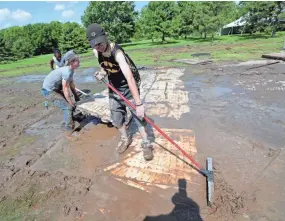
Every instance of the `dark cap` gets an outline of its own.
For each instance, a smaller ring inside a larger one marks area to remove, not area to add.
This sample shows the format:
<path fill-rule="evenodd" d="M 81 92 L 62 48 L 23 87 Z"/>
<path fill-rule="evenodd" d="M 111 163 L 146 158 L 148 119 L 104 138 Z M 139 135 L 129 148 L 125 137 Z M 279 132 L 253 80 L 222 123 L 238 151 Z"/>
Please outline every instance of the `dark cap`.
<path fill-rule="evenodd" d="M 86 32 L 87 38 L 92 48 L 94 48 L 97 44 L 108 41 L 107 40 L 107 37 L 105 32 L 101 26 L 102 25 L 96 24 L 98 23 L 93 23 L 88 26 Z"/>
<path fill-rule="evenodd" d="M 56 55 L 56 53 L 62 54 L 60 53 L 62 52 L 58 49 L 54 49 L 54 55 Z"/>

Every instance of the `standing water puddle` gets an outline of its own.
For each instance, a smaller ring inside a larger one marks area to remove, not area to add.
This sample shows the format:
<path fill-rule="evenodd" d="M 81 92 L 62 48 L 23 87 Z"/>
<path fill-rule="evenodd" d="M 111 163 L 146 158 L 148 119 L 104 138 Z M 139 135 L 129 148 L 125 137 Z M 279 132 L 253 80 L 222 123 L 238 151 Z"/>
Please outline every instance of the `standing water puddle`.
<path fill-rule="evenodd" d="M 74 75 L 74 79 L 75 83 L 91 83 L 96 82 L 96 80 L 94 76 L 94 74 L 97 69 L 93 68 L 84 68 L 86 69 L 81 69 L 77 71 L 75 71 Z M 23 83 L 43 82 L 47 74 L 43 74 L 45 75 L 28 75 L 16 77 L 15 79 L 17 83 L 20 83 L 25 82 Z"/>
<path fill-rule="evenodd" d="M 218 96 L 220 96 L 227 93 L 231 93 L 233 90 L 229 88 L 219 87 L 215 87 L 214 89 L 213 87 L 214 93 Z"/>
<path fill-rule="evenodd" d="M 16 82 L 20 83 L 23 82 L 27 83 L 36 82 L 42 82 L 44 79 L 46 75 L 27 75 L 25 76 L 21 76 L 16 78 Z"/>
<path fill-rule="evenodd" d="M 46 76 L 47 75 L 27 75 L 25 76 L 21 76 L 16 78 L 16 82 L 19 83 L 24 83 L 43 82 Z M 92 75 L 76 75 L 75 73 L 74 78 L 75 83 L 90 83 L 94 82 L 95 84 L 96 80 L 95 77 Z"/>

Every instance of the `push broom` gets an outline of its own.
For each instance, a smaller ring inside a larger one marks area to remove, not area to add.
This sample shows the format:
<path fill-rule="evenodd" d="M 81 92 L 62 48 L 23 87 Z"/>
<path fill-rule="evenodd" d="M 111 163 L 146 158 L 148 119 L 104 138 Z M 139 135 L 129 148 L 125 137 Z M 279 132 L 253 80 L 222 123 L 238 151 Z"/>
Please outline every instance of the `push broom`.
<path fill-rule="evenodd" d="M 208 206 L 212 206 L 214 195 L 213 197 L 214 191 L 214 184 L 213 173 L 212 158 L 208 157 L 206 161 L 206 169 L 202 168 L 198 162 L 197 162 L 185 151 L 174 141 L 165 133 L 155 124 L 145 115 L 144 117 L 145 121 L 151 125 L 153 127 L 166 139 L 178 149 L 179 149 L 184 156 L 191 161 L 193 165 L 192 166 L 202 175 L 206 178 L 207 198 L 207 202 Z M 114 92 L 123 100 L 124 100 L 126 104 L 133 109 L 136 110 L 136 106 L 134 105 L 128 100 L 117 90 L 103 78 L 100 80 L 103 82 Z M 101 79 L 96 78 L 99 80 Z"/>

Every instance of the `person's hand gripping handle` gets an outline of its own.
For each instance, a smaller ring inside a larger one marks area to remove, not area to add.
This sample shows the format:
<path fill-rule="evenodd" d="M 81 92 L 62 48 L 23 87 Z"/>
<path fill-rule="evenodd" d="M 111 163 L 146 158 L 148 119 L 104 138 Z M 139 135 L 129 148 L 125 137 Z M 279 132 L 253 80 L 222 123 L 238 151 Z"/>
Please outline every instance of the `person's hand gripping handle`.
<path fill-rule="evenodd" d="M 97 80 L 102 81 L 102 79 L 104 79 L 107 74 L 106 72 L 100 71 L 96 71 L 94 74 L 94 76 Z"/>

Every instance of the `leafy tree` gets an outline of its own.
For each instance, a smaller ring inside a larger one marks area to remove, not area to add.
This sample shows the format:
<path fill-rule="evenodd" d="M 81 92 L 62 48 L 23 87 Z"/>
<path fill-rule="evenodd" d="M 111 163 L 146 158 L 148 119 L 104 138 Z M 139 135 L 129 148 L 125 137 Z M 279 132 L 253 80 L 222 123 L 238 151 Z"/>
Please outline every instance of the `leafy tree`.
<path fill-rule="evenodd" d="M 195 15 L 193 18 L 193 23 L 194 29 L 200 33 L 202 39 L 203 33 L 204 35 L 205 40 L 207 36 L 207 31 L 210 20 L 209 6 L 206 4 L 205 3 L 207 2 L 197 2 L 196 5 L 195 11 Z"/>
<path fill-rule="evenodd" d="M 32 45 L 31 40 L 27 34 L 25 32 L 23 27 L 12 27 L 5 30 L 4 33 L 5 47 L 11 49 L 11 51 L 13 55 L 12 57 L 19 59 L 21 59 L 32 56 L 34 52 L 33 49 Z"/>
<path fill-rule="evenodd" d="M 105 30 L 108 34 L 109 38 L 118 42 L 119 43 L 128 42 L 133 35 L 135 23 L 134 22 L 137 13 L 134 11 L 135 6 L 134 2 L 130 1 L 125 1 L 121 2 L 115 1 L 95 1 L 89 3 L 89 5 L 86 9 L 83 16 L 81 18 L 82 22 L 85 27 L 92 23 L 98 23 L 102 25 Z"/>
<path fill-rule="evenodd" d="M 70 23 L 71 22 L 66 22 L 68 23 L 63 24 L 62 30 L 62 34 L 59 40 L 59 47 L 63 53 L 69 50 L 74 50 L 78 53 L 81 53 L 86 51 L 89 47 L 88 43 L 86 39 L 85 29 L 78 24 L 74 22 Z"/>
<path fill-rule="evenodd" d="M 51 38 L 52 46 L 53 50 L 55 48 L 59 48 L 59 41 L 61 37 L 62 33 L 62 28 L 63 24 L 57 21 L 53 21 L 50 23 L 51 31 Z"/>
<path fill-rule="evenodd" d="M 31 57 L 33 56 L 33 47 L 29 38 L 27 37 L 23 37 L 18 39 L 13 43 L 13 45 L 12 50 L 17 59 L 21 59 Z"/>
<path fill-rule="evenodd" d="M 138 19 L 136 23 L 135 36 L 137 39 L 144 38 L 151 39 L 153 43 L 154 39 L 155 39 L 160 37 L 160 33 L 156 31 L 156 25 L 154 20 L 152 17 L 152 12 L 146 7 L 144 7 L 141 11 L 141 12 Z"/>
<path fill-rule="evenodd" d="M 280 27 L 281 29 L 282 23 L 281 25 L 280 20 L 285 18 L 285 11 L 284 13 L 285 6 L 285 2 L 283 1 L 279 1 L 277 2 L 273 2 L 275 3 L 274 12 L 272 14 L 271 20 L 273 28 L 272 29 L 272 37 L 275 37 L 276 33 L 276 32 Z"/>
<path fill-rule="evenodd" d="M 9 48 L 5 45 L 5 41 L 3 32 L 4 31 L 0 32 L 0 63 L 5 63 L 10 60 L 15 60 L 14 56 L 13 58 L 13 52 L 12 54 L 11 48 Z"/>
<path fill-rule="evenodd" d="M 245 19 L 247 26 L 248 32 L 253 33 L 259 31 L 270 30 L 272 33 L 272 37 L 274 37 L 277 29 L 281 26 L 280 22 L 279 22 L 281 18 L 284 18 L 284 14 L 283 10 L 285 9 L 285 4 L 284 2 L 274 1 L 265 2 L 261 1 L 263 2 L 240 2 L 240 5 L 244 14 L 245 14 Z"/>
<path fill-rule="evenodd" d="M 156 2 L 152 1 L 154 2 L 149 2 L 149 4 L 142 10 L 140 19 L 139 19 L 141 30 L 147 36 L 153 38 L 153 36 L 161 35 L 160 36 L 163 42 L 164 40 L 165 42 L 165 37 L 176 35 L 175 34 L 178 28 L 177 26 L 177 22 L 176 17 L 179 12 L 179 9 L 176 3 L 177 2 L 166 2 L 168 1 L 162 2 Z"/>
<path fill-rule="evenodd" d="M 214 36 L 224 25 L 237 19 L 239 15 L 238 12 L 238 6 L 233 2 L 197 2 L 193 3 L 196 5 L 195 9 L 193 13 L 196 13 L 194 14 L 192 23 L 194 28 L 200 32 L 202 38 L 202 34 L 204 34 L 204 38 L 206 38 L 208 32 L 209 33 L 210 33 L 212 37 L 212 41 L 214 40 Z M 230 11 L 231 13 L 228 12 Z"/>
<path fill-rule="evenodd" d="M 68 50 L 72 49 L 80 53 L 85 51 L 89 47 L 88 43 L 86 39 L 85 29 L 77 23 L 67 23 L 63 24 L 54 20 L 52 23 L 46 24 L 43 23 L 31 24 L 21 27 L 13 27 L 5 29 L 0 31 L 1 34 L 0 39 L 0 54 L 1 58 L 0 62 L 6 62 L 14 60 L 21 59 L 37 55 L 52 53 L 55 48 L 61 48 L 64 52 Z"/>
<path fill-rule="evenodd" d="M 46 54 L 51 53 L 52 51 L 52 36 L 51 34 L 52 30 L 50 24 L 45 24 L 42 23 L 38 24 L 32 25 L 31 29 L 32 31 L 31 35 L 30 35 L 33 40 L 35 48 L 35 55 Z"/>
<path fill-rule="evenodd" d="M 178 2 L 179 9 L 179 13 L 175 21 L 179 24 L 175 25 L 179 27 L 179 34 L 180 36 L 184 35 L 186 39 L 187 37 L 187 35 L 191 34 L 194 30 L 195 29 L 194 24 L 194 22 L 196 14 L 197 7 L 197 3 L 193 2 L 181 1 Z"/>
<path fill-rule="evenodd" d="M 234 20 L 236 20 L 237 16 L 236 12 L 237 5 L 233 2 L 205 2 L 208 6 L 210 14 L 210 18 L 209 23 L 207 26 L 207 31 L 209 31 L 212 35 L 212 42 L 214 39 L 214 34 L 220 30 L 224 25 Z M 231 13 L 228 12 L 230 11 Z"/>
<path fill-rule="evenodd" d="M 3 34 L 4 34 L 5 43 L 6 47 L 11 48 L 12 48 L 14 42 L 16 42 L 16 40 L 22 37 L 23 36 L 24 36 L 23 28 L 21 27 L 19 27 L 15 26 L 17 27 L 12 27 L 5 29 Z"/>

